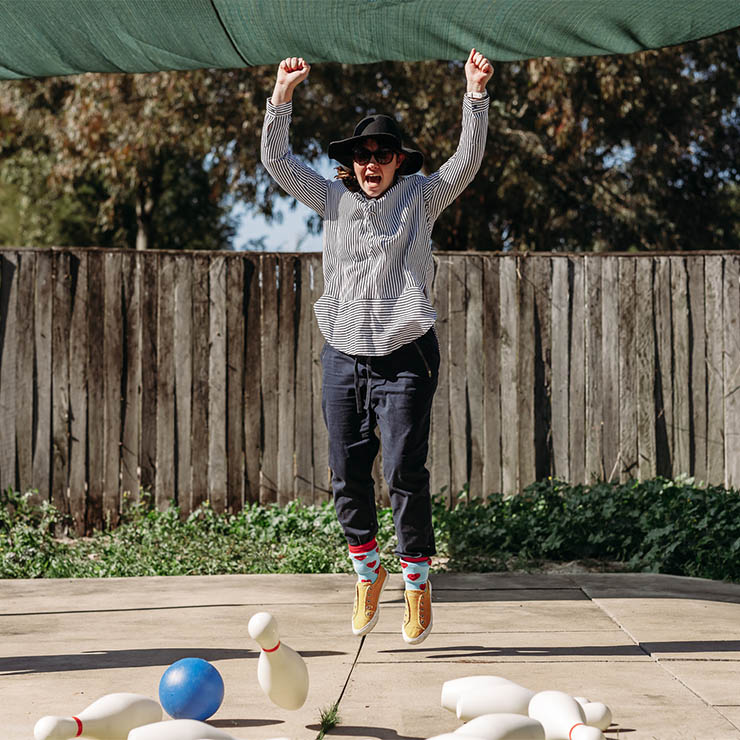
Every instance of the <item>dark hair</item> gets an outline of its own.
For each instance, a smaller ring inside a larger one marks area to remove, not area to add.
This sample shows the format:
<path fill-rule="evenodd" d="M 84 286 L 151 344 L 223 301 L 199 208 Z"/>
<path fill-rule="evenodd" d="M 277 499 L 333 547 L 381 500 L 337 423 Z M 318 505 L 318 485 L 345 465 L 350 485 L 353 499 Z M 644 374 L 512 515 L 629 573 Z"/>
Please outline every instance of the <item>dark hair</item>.
<path fill-rule="evenodd" d="M 341 180 L 350 192 L 359 192 L 361 188 L 353 170 L 342 165 L 336 168 L 337 172 L 335 179 Z"/>

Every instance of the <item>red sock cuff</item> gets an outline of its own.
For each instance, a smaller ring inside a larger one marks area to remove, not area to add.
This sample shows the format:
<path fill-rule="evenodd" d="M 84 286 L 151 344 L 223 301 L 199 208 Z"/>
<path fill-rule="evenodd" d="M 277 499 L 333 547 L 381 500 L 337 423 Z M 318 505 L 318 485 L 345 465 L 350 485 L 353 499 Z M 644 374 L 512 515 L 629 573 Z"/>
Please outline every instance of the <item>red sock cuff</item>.
<path fill-rule="evenodd" d="M 375 537 L 369 542 L 358 546 L 348 545 L 349 549 L 349 552 L 354 554 L 365 553 L 377 548 L 377 543 Z"/>
<path fill-rule="evenodd" d="M 400 559 L 407 562 L 412 563 L 419 563 L 426 562 L 431 564 L 431 558 L 427 557 L 423 557 L 415 558 L 402 556 Z"/>

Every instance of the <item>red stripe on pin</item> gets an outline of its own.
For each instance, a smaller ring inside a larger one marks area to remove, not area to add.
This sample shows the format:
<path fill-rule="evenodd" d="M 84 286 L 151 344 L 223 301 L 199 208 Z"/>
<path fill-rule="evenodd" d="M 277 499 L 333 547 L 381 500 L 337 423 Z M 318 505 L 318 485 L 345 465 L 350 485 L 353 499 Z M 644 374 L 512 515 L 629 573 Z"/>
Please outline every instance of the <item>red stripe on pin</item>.
<path fill-rule="evenodd" d="M 82 735 L 83 729 L 83 724 L 80 719 L 76 717 L 72 717 L 72 718 L 77 724 L 77 732 L 75 736 L 76 737 L 78 737 Z"/>
<path fill-rule="evenodd" d="M 578 726 L 585 726 L 584 723 L 579 722 L 572 726 L 569 731 L 569 735 L 568 736 L 569 740 L 572 740 L 572 733 L 574 729 Z"/>
<path fill-rule="evenodd" d="M 263 651 L 269 653 L 276 651 L 280 646 L 280 641 L 278 641 L 278 643 L 272 648 L 271 649 L 263 648 Z"/>

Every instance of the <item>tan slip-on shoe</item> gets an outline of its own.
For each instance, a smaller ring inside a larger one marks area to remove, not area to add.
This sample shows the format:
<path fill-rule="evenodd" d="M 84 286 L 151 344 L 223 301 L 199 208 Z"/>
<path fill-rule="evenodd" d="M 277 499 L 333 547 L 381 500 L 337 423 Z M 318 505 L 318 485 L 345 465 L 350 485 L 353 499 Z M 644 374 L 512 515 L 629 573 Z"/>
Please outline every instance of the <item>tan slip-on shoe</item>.
<path fill-rule="evenodd" d="M 379 617 L 379 600 L 383 589 L 387 581 L 388 574 L 385 568 L 380 564 L 377 578 L 374 583 L 358 581 L 356 587 L 352 623 L 352 630 L 354 635 L 359 636 L 365 635 L 373 629 Z"/>
<path fill-rule="evenodd" d="M 406 589 L 404 593 L 405 605 L 402 633 L 404 642 L 415 645 L 424 641 L 432 630 L 432 589 L 431 582 L 427 580 L 426 589 L 422 590 L 414 590 Z"/>

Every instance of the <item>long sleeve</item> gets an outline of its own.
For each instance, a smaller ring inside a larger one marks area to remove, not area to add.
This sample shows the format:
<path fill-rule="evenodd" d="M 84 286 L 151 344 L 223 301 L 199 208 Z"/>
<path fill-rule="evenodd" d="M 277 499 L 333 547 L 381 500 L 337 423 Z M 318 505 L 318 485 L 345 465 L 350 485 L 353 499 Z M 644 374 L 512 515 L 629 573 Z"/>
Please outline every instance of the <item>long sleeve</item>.
<path fill-rule="evenodd" d="M 289 143 L 289 132 L 292 109 L 292 101 L 275 106 L 268 99 L 262 132 L 261 147 L 261 161 L 269 173 L 284 190 L 301 202 L 318 213 L 323 219 L 325 208 L 328 184 L 327 180 L 292 154 Z"/>
<path fill-rule="evenodd" d="M 426 177 L 423 186 L 424 199 L 427 204 L 428 213 L 432 223 L 437 219 L 442 211 L 454 201 L 473 179 L 479 168 L 484 154 L 488 125 L 489 96 L 476 101 L 466 95 L 463 100 L 462 113 L 462 128 L 460 140 L 456 151 L 439 170 Z"/>

